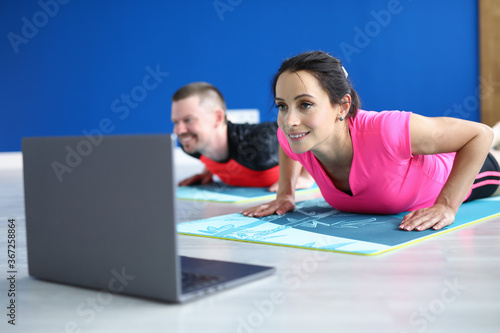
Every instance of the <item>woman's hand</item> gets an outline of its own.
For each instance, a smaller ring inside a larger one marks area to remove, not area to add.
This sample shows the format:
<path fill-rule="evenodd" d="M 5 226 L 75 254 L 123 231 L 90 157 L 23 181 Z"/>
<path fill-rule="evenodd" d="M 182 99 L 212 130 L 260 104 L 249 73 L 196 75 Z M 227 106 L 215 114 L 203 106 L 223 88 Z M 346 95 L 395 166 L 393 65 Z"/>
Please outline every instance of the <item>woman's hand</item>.
<path fill-rule="evenodd" d="M 438 230 L 453 223 L 455 219 L 456 212 L 448 206 L 441 204 L 436 204 L 431 207 L 417 210 L 411 212 L 405 216 L 399 228 L 403 230 L 410 231 L 414 230 L 421 231 L 431 228 Z"/>
<path fill-rule="evenodd" d="M 482 166 L 491 146 L 493 135 L 492 129 L 483 124 L 454 118 L 439 117 L 431 118 L 412 114 L 410 120 L 410 138 L 412 155 L 425 155 L 456 152 L 452 169 L 447 180 L 432 207 L 413 211 L 405 216 L 400 226 L 402 230 L 425 230 L 431 228 L 438 230 L 454 222 L 456 213 L 468 194 L 474 181 Z"/>
<path fill-rule="evenodd" d="M 244 215 L 251 217 L 261 217 L 271 215 L 275 213 L 279 215 L 282 215 L 289 211 L 295 210 L 295 201 L 293 196 L 288 195 L 286 196 L 282 196 L 268 203 L 246 209 L 240 212 Z"/>

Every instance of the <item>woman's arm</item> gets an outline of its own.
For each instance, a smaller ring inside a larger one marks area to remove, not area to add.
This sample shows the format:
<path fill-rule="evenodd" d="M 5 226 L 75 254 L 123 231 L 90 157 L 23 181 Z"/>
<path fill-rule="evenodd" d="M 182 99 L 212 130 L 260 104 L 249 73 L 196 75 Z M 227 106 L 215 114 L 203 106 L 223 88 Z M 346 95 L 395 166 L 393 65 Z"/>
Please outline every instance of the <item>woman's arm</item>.
<path fill-rule="evenodd" d="M 240 212 L 246 216 L 253 216 L 258 217 L 270 215 L 275 213 L 281 215 L 287 212 L 295 209 L 295 192 L 297 179 L 301 171 L 302 165 L 298 162 L 293 160 L 285 154 L 280 145 L 279 150 L 279 182 L 277 195 L 276 199 L 268 203 L 246 209 Z"/>
<path fill-rule="evenodd" d="M 455 160 L 449 177 L 432 207 L 416 210 L 406 215 L 399 228 L 406 230 L 424 230 L 430 228 L 437 230 L 453 223 L 458 209 L 467 196 L 476 177 L 482 166 L 490 148 L 493 137 L 493 132 L 488 126 L 475 122 L 452 118 L 430 118 L 412 114 L 410 120 L 410 127 L 411 149 L 413 155 L 423 155 L 456 152 Z"/>

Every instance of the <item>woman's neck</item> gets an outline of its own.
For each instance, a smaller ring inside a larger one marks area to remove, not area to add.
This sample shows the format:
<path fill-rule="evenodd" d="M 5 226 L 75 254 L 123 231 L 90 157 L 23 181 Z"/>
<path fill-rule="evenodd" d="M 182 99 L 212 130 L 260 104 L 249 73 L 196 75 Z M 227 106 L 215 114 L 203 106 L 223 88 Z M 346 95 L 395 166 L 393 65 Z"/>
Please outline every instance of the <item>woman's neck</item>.
<path fill-rule="evenodd" d="M 318 147 L 312 151 L 316 158 L 325 166 L 331 168 L 350 169 L 353 157 L 353 146 L 347 119 L 346 121 L 339 124 L 340 125 L 329 138 Z"/>

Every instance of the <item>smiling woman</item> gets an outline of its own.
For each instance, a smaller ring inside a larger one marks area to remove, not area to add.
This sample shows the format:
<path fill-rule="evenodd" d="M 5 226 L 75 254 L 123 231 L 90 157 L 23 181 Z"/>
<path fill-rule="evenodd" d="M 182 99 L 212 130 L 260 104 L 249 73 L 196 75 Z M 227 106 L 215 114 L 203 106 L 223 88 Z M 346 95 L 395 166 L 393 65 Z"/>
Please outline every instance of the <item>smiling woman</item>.
<path fill-rule="evenodd" d="M 494 156 L 489 153 L 493 138 L 493 131 L 486 125 L 454 118 L 428 118 L 410 112 L 392 111 L 374 112 L 359 109 L 359 100 L 339 60 L 323 52 L 317 51 L 305 53 L 284 61 L 273 81 L 273 91 L 278 109 L 278 138 L 281 145 L 279 190 L 275 201 L 242 211 L 246 216 L 263 216 L 275 213 L 282 214 L 295 208 L 294 196 L 295 180 L 302 165 L 313 177 L 327 202 L 337 210 L 360 213 L 393 214 L 409 211 L 399 228 L 406 230 L 440 229 L 452 223 L 462 202 L 496 194 L 500 179 L 500 168 Z M 478 178 L 486 176 L 492 177 L 486 182 L 477 182 Z"/>

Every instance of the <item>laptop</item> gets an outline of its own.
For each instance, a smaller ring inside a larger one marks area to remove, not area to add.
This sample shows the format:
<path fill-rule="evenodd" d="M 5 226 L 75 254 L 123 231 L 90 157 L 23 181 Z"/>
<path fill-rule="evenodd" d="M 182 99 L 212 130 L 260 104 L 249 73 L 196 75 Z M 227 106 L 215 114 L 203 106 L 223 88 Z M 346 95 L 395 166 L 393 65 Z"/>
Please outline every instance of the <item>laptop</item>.
<path fill-rule="evenodd" d="M 176 140 L 175 135 L 119 135 L 58 137 L 24 137 L 22 143 L 24 170 L 24 182 L 29 275 L 43 280 L 170 302 L 184 302 L 213 292 L 243 284 L 270 275 L 276 270 L 272 267 L 178 256 L 177 243 L 175 194 L 176 186 L 174 174 L 173 151 Z"/>

